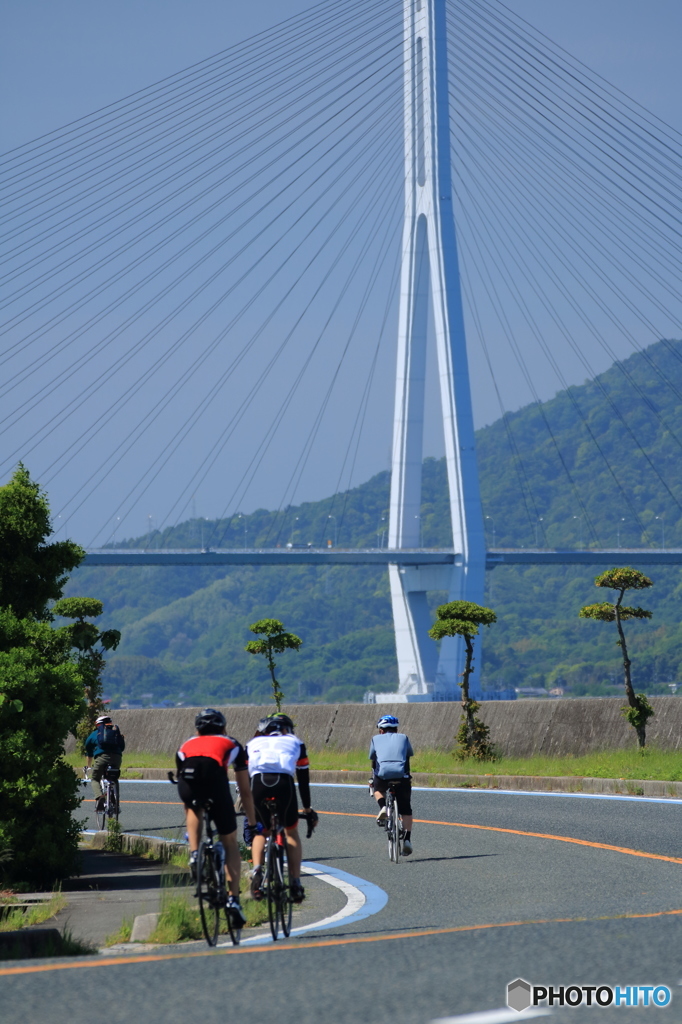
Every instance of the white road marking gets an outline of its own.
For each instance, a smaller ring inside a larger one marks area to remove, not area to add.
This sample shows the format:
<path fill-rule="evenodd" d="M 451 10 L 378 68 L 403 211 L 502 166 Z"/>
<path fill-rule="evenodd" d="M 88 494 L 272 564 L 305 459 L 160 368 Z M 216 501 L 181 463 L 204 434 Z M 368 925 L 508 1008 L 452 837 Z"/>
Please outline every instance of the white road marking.
<path fill-rule="evenodd" d="M 413 791 L 433 793 L 451 793 L 477 795 L 497 795 L 532 796 L 621 801 L 631 801 L 641 803 L 655 803 L 671 805 L 682 804 L 682 799 L 670 797 L 661 798 L 610 794 L 594 794 L 575 792 L 570 793 L 526 790 L 508 790 L 471 787 L 443 787 L 413 786 Z M 367 784 L 349 783 L 310 783 L 311 787 L 328 788 L 346 788 L 367 790 Z M 120 784 L 142 784 L 147 785 L 154 784 L 171 785 L 167 780 L 150 780 L 122 779 Z"/>
<path fill-rule="evenodd" d="M 429 1024 L 510 1024 L 515 1021 L 523 1021 L 538 1017 L 551 1015 L 551 1010 L 542 1008 L 531 1008 L 520 1012 L 507 1008 L 477 1012 L 469 1014 L 434 1019 Z"/>
<path fill-rule="evenodd" d="M 303 873 L 314 876 L 341 890 L 346 897 L 347 902 L 344 908 L 335 914 L 316 922 L 292 930 L 291 936 L 300 936 L 312 931 L 323 930 L 342 923 L 345 925 L 362 920 L 381 911 L 389 899 L 386 892 L 371 882 L 336 868 L 312 862 L 304 862 L 302 869 Z M 269 934 L 251 938 L 243 941 L 241 945 L 271 943 L 272 939 Z M 229 943 L 221 943 L 218 945 L 229 945 Z"/>

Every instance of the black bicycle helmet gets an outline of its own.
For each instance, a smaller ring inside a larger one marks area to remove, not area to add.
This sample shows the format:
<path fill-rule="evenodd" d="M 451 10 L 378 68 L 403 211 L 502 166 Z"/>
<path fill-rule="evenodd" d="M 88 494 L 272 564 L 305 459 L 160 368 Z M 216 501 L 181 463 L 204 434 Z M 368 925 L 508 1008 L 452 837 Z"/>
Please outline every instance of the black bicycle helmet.
<path fill-rule="evenodd" d="M 226 725 L 226 720 L 223 714 L 218 710 L 211 708 L 206 708 L 195 717 L 195 726 L 200 735 L 218 733 L 225 729 Z"/>
<path fill-rule="evenodd" d="M 295 728 L 293 721 L 289 716 L 283 713 L 275 713 L 260 720 L 256 730 L 256 734 L 264 735 L 273 732 L 294 732 Z"/>

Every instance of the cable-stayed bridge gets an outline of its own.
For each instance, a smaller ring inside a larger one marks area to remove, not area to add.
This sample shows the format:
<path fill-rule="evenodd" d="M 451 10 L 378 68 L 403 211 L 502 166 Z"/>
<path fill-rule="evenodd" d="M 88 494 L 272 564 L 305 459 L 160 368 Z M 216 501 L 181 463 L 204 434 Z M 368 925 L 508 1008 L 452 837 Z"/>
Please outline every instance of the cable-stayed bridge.
<path fill-rule="evenodd" d="M 379 564 L 389 566 L 401 694 L 455 694 L 463 654 L 457 639 L 443 641 L 439 655 L 427 636 L 429 591 L 482 602 L 485 570 L 504 564 L 678 564 L 682 494 L 675 455 L 682 442 L 676 402 L 682 398 L 682 353 L 672 338 L 680 334 L 680 136 L 493 0 L 375 0 L 341 7 L 327 3 L 9 154 L 0 164 L 6 252 L 2 262 L 4 472 L 22 458 L 59 498 L 57 520 L 79 520 L 91 531 L 88 564 Z M 218 487 L 228 521 L 257 493 L 260 479 L 281 480 L 280 517 L 317 475 L 332 494 L 349 490 L 376 435 L 375 405 L 389 418 L 385 392 L 394 399 L 387 549 L 278 548 L 279 526 L 261 549 L 225 549 L 215 526 L 204 551 L 99 550 L 152 498 L 164 501 L 163 527 L 182 522 L 201 487 Z M 470 363 L 505 428 L 511 477 L 490 494 L 524 508 L 530 533 L 552 531 L 545 485 L 538 486 L 509 409 L 535 403 L 544 478 L 564 481 L 582 550 L 512 548 L 486 545 L 485 522 L 474 431 Z M 447 472 L 450 544 L 435 549 L 422 546 L 422 460 L 429 417 L 441 424 Z M 580 444 L 566 446 L 540 400 L 551 379 L 580 428 Z M 617 509 L 629 547 L 608 548 L 598 527 L 604 503 Z M 570 385 L 581 373 L 594 380 L 600 413 L 582 408 Z M 654 521 L 667 522 L 671 548 L 651 548 Z M 637 352 L 651 375 L 644 384 L 622 356 Z M 616 359 L 618 388 L 595 373 Z M 648 351 L 656 340 L 667 362 Z"/>

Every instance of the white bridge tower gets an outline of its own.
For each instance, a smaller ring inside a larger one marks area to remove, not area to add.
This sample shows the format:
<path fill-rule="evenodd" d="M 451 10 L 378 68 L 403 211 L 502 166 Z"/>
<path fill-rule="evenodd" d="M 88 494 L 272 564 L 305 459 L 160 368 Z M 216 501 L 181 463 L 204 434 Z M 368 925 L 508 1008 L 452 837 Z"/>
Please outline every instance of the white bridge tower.
<path fill-rule="evenodd" d="M 485 542 L 478 477 L 452 197 L 445 0 L 404 0 L 405 219 L 404 223 L 388 547 L 395 549 L 420 547 L 425 370 L 428 314 L 431 307 L 436 345 L 455 564 L 451 566 L 400 567 L 392 563 L 389 570 L 399 672 L 399 694 L 455 700 L 459 697 L 458 679 L 463 667 L 463 644 L 457 639 L 444 639 L 438 656 L 436 644 L 426 635 L 431 622 L 426 591 L 448 591 L 448 600 L 463 599 L 483 603 L 485 578 Z M 478 669 L 472 679 L 472 696 L 480 686 Z"/>

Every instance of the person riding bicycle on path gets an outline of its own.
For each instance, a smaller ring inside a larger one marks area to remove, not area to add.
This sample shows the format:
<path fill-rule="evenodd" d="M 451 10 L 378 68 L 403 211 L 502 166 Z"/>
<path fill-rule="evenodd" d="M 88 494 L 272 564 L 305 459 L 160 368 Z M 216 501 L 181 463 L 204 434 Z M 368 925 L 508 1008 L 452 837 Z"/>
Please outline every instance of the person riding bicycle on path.
<path fill-rule="evenodd" d="M 204 806 L 211 800 L 210 813 L 225 851 L 225 867 L 229 893 L 227 905 L 241 920 L 239 928 L 246 923 L 239 900 L 240 892 L 241 857 L 237 837 L 237 821 L 227 774 L 228 767 L 232 766 L 246 818 L 255 828 L 256 819 L 248 775 L 245 749 L 238 741 L 226 734 L 226 719 L 220 711 L 207 707 L 195 717 L 196 735 L 184 742 L 176 754 L 178 774 L 178 793 L 185 806 L 186 820 L 190 851 L 190 868 L 192 879 L 196 880 L 196 861 L 201 835 Z"/>
<path fill-rule="evenodd" d="M 122 761 L 122 755 L 125 749 L 125 740 L 118 727 L 114 725 L 110 716 L 102 715 L 96 719 L 95 728 L 87 737 L 84 744 L 87 757 L 87 767 L 91 768 L 94 758 L 94 766 L 91 776 L 91 784 L 95 797 L 96 809 L 101 811 L 104 807 L 105 799 L 100 779 L 105 775 L 108 768 L 120 769 Z"/>
<path fill-rule="evenodd" d="M 373 770 L 373 781 L 374 795 L 380 809 L 376 820 L 379 827 L 385 827 L 387 817 L 385 797 L 388 781 L 401 780 L 396 789 L 398 812 L 402 818 L 404 832 L 403 855 L 408 856 L 413 852 L 411 833 L 413 822 L 411 802 L 411 790 L 410 757 L 415 756 L 409 739 L 404 733 L 398 733 L 399 719 L 392 715 L 383 715 L 376 724 L 380 734 L 372 738 L 369 754 Z"/>
<path fill-rule="evenodd" d="M 291 898 L 296 903 L 301 903 L 306 895 L 300 879 L 302 855 L 302 845 L 297 825 L 299 817 L 294 776 L 297 781 L 305 815 L 310 815 L 309 824 L 315 825 L 317 817 L 311 807 L 309 776 L 309 763 L 304 743 L 294 733 L 294 722 L 285 713 L 274 713 L 258 723 L 256 734 L 247 744 L 248 765 L 257 817 L 263 828 L 263 833 L 255 834 L 245 826 L 245 842 L 252 840 L 253 869 L 251 879 L 251 891 L 254 899 L 262 899 L 263 866 L 265 842 L 269 833 L 270 817 L 265 801 L 269 797 L 275 797 L 278 817 L 286 832 Z"/>

